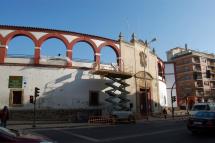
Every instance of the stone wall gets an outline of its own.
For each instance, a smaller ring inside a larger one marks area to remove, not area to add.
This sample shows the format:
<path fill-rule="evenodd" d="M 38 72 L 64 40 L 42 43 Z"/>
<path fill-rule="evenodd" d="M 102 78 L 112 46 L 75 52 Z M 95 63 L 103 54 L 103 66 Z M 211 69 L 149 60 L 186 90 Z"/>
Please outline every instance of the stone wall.
<path fill-rule="evenodd" d="M 36 110 L 36 120 L 39 121 L 62 121 L 79 122 L 87 122 L 89 117 L 89 116 L 96 115 L 101 115 L 102 111 L 99 109 L 93 109 L 89 110 L 85 109 L 75 109 L 77 110 L 71 109 L 52 109 L 48 110 L 48 109 L 46 110 Z M 10 113 L 10 120 L 23 121 L 21 120 L 26 121 L 33 120 L 34 114 L 33 110 L 11 110 Z"/>

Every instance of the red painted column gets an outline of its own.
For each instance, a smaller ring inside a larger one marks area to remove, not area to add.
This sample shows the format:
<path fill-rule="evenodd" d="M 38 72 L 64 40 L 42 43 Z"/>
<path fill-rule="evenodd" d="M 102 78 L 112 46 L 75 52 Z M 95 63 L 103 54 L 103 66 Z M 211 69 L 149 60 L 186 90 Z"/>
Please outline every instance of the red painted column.
<path fill-rule="evenodd" d="M 0 45 L 0 62 L 1 64 L 5 62 L 4 61 L 6 57 L 7 50 L 6 45 Z"/>
<path fill-rule="evenodd" d="M 40 58 L 40 47 L 35 47 L 34 59 L 34 63 L 37 64 L 39 64 Z"/>
<path fill-rule="evenodd" d="M 95 57 L 96 65 L 94 68 L 100 69 L 100 53 L 95 53 Z"/>
<path fill-rule="evenodd" d="M 70 67 L 72 66 L 72 50 L 67 50 L 67 51 L 66 55 L 69 60 L 67 63 L 67 66 Z"/>

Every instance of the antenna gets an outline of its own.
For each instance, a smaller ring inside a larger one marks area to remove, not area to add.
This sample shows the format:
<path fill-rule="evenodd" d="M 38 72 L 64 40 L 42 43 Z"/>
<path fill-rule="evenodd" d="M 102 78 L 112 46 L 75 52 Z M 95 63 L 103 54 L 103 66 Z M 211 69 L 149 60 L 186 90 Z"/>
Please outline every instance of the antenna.
<path fill-rule="evenodd" d="M 126 28 L 128 32 L 129 35 L 130 32 L 130 26 L 128 20 L 128 19 L 129 18 L 125 17 Z"/>

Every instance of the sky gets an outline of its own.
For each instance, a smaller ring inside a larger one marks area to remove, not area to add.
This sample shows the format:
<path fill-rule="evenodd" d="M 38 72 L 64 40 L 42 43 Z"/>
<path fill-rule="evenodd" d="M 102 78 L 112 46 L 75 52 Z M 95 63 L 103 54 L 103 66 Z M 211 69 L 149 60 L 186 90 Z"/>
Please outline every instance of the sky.
<path fill-rule="evenodd" d="M 166 51 L 172 48 L 178 47 L 184 47 L 185 43 L 187 43 L 190 49 L 211 53 L 215 53 L 214 40 L 215 42 L 215 0 L 34 0 L 1 0 L 0 25 L 9 25 L 22 26 L 37 27 L 72 31 L 109 38 L 117 40 L 120 32 L 123 34 L 126 41 L 130 41 L 132 33 L 135 33 L 138 39 L 147 40 L 149 41 L 156 37 L 157 41 L 150 44 L 150 46 L 155 49 L 158 56 L 165 61 L 166 59 Z M 48 53 L 51 55 L 56 55 L 62 51 L 65 47 L 62 42 L 55 39 L 51 39 L 42 45 L 42 53 Z M 21 37 L 17 37 L 10 42 L 8 52 L 14 54 L 10 47 L 16 47 L 17 45 L 22 48 L 14 48 L 19 49 L 18 52 L 33 52 L 33 50 L 20 50 L 24 47 L 32 46 L 31 40 Z M 76 58 L 87 58 L 87 55 L 91 55 L 89 59 L 93 58 L 91 49 L 79 48 L 90 46 L 85 43 L 78 43 L 75 53 L 77 53 Z M 104 48 L 102 55 L 109 61 L 114 60 L 114 52 L 109 48 Z M 81 50 L 88 51 L 83 57 L 80 57 Z M 53 50 L 53 46 L 59 46 L 55 50 Z M 29 41 L 27 42 L 16 42 L 18 41 Z M 113 53 L 113 57 L 109 55 Z M 16 43 L 23 43 L 21 45 Z"/>

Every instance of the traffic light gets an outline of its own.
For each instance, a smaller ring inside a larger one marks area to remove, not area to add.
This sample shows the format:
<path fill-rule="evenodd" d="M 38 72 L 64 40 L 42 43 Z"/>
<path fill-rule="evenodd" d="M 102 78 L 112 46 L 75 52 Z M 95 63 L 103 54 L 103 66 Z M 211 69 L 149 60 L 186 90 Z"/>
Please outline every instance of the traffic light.
<path fill-rule="evenodd" d="M 40 89 L 37 87 L 35 87 L 35 97 L 38 97 L 40 92 Z"/>
<path fill-rule="evenodd" d="M 175 102 L 176 100 L 176 96 L 172 96 L 172 102 Z"/>
<path fill-rule="evenodd" d="M 197 80 L 198 75 L 197 72 L 193 72 L 193 79 L 196 80 Z"/>
<path fill-rule="evenodd" d="M 210 70 L 206 70 L 206 78 L 210 78 L 211 77 L 211 73 Z"/>
<path fill-rule="evenodd" d="M 31 94 L 30 99 L 30 103 L 32 103 L 32 105 L 34 101 L 33 97 L 34 98 Z"/>

